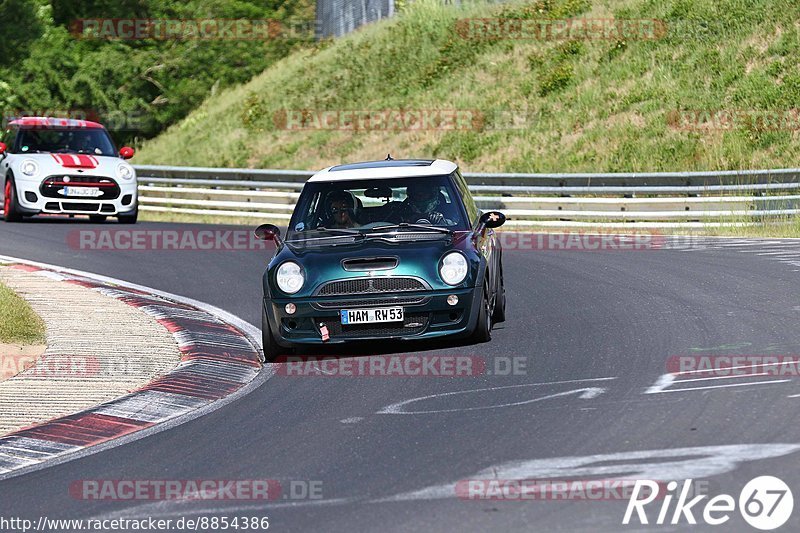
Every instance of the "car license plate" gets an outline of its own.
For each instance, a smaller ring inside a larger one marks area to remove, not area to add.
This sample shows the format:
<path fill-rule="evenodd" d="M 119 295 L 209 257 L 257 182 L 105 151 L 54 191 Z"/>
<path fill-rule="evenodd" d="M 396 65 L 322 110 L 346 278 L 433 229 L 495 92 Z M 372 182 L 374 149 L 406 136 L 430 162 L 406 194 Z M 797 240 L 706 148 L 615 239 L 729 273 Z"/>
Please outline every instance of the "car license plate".
<path fill-rule="evenodd" d="M 404 317 L 402 307 L 396 307 L 392 308 L 359 309 L 343 310 L 340 311 L 342 325 L 347 325 L 369 323 L 392 322 L 403 321 Z"/>
<path fill-rule="evenodd" d="M 97 197 L 103 194 L 98 187 L 65 187 L 63 192 L 65 196 L 82 197 Z"/>

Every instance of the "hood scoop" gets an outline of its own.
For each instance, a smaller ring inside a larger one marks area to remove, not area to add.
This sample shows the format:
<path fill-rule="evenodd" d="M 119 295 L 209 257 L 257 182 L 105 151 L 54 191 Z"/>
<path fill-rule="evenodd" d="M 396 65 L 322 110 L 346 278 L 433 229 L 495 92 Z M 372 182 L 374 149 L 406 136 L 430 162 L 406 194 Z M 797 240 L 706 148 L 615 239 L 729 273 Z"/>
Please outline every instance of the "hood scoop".
<path fill-rule="evenodd" d="M 374 257 L 370 258 L 358 258 L 346 259 L 342 261 L 343 270 L 354 272 L 384 270 L 390 270 L 396 268 L 399 262 L 397 257 Z"/>

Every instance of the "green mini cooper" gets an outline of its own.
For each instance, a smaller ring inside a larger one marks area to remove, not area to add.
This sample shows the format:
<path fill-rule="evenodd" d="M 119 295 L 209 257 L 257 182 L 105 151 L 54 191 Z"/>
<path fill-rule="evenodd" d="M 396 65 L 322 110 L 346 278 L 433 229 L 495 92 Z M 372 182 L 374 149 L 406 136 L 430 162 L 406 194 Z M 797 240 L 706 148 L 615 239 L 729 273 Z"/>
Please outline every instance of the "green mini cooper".
<path fill-rule="evenodd" d="M 301 193 L 284 237 L 275 225 L 265 224 L 256 228 L 257 237 L 276 242 L 276 252 L 263 275 L 262 335 L 265 358 L 271 361 L 298 345 L 356 342 L 376 343 L 388 339 L 414 340 L 448 336 L 471 337 L 474 342 L 485 342 L 491 339 L 492 324 L 506 319 L 501 247 L 494 230 L 506 221 L 503 213 L 479 211 L 456 164 L 443 160 L 390 160 L 355 163 L 326 168 L 310 178 Z"/>

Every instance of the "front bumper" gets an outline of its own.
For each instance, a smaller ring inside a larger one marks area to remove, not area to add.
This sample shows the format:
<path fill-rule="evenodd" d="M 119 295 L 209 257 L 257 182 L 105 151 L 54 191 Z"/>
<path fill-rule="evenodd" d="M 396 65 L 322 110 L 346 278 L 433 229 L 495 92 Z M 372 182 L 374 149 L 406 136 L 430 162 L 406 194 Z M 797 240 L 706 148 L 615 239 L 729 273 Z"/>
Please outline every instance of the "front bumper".
<path fill-rule="evenodd" d="M 120 214 L 130 213 L 136 210 L 138 201 L 136 180 L 127 181 L 115 180 L 118 185 L 114 192 L 114 197 L 100 198 L 58 198 L 48 193 L 47 188 L 43 186 L 42 180 L 17 179 L 15 183 L 19 208 L 26 214 L 36 214 L 40 213 L 61 214 L 102 215 L 114 216 Z"/>
<path fill-rule="evenodd" d="M 264 299 L 262 318 L 262 327 L 269 327 L 276 342 L 287 348 L 294 344 L 334 344 L 348 342 L 393 339 L 406 340 L 435 338 L 445 336 L 466 336 L 474 330 L 480 303 L 481 291 L 474 288 L 460 288 L 458 289 L 419 291 L 404 293 L 400 295 L 372 294 L 324 297 Z M 352 325 L 341 325 L 340 310 L 348 309 L 373 308 L 376 307 L 404 307 L 404 322 L 396 322 Z M 329 332 L 330 340 L 324 342 L 320 331 L 321 325 L 325 325 Z M 294 303 L 297 311 L 290 315 L 284 310 L 287 303 Z M 457 295 L 459 300 L 453 307 L 446 302 L 449 295 Z"/>

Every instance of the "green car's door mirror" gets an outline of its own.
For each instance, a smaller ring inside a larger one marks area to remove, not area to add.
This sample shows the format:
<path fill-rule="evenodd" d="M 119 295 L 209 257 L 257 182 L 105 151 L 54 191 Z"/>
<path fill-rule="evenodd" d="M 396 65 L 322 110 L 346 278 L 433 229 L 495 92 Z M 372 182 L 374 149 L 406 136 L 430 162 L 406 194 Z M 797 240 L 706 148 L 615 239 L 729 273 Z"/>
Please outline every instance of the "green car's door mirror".
<path fill-rule="evenodd" d="M 506 218 L 504 214 L 498 211 L 490 211 L 485 213 L 480 217 L 479 221 L 479 225 L 490 229 L 495 228 L 502 226 L 505 222 Z"/>
<path fill-rule="evenodd" d="M 262 224 L 255 229 L 254 234 L 258 239 L 267 241 L 270 240 L 275 241 L 276 245 L 280 246 L 282 244 L 281 233 L 280 229 L 276 226 L 272 224 Z"/>

